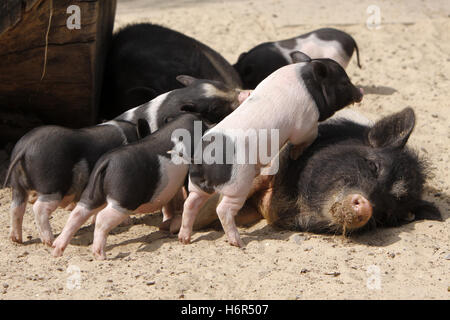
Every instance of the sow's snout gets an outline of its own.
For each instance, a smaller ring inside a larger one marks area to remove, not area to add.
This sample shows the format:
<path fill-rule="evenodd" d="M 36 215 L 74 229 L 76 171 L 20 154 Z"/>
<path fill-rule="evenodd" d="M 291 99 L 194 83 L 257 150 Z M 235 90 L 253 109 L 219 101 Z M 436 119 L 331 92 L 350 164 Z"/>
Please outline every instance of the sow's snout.
<path fill-rule="evenodd" d="M 369 200 L 368 200 L 363 196 L 359 194 L 351 194 L 346 196 L 343 200 L 335 202 L 331 207 L 330 210 L 331 215 L 335 221 L 334 222 L 342 226 L 346 230 L 350 230 L 360 228 L 366 224 L 372 216 L 372 206 Z"/>

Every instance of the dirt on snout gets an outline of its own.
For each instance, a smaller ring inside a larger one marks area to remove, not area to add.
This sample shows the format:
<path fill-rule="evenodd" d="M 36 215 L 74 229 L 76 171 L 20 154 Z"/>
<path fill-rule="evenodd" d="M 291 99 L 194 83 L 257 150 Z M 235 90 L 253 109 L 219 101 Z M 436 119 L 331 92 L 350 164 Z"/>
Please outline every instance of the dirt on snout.
<path fill-rule="evenodd" d="M 12 243 L 8 237 L 10 223 L 8 214 L 11 196 L 9 189 L 0 190 L 0 299 L 352 299 L 450 299 L 450 273 L 450 176 L 449 172 L 450 120 L 449 108 L 450 42 L 450 2 L 409 0 L 395 1 L 378 1 L 381 24 L 377 26 L 367 10 L 373 1 L 348 1 L 336 3 L 332 0 L 270 0 L 200 1 L 118 0 L 115 30 L 131 22 L 155 22 L 185 33 L 211 46 L 232 63 L 236 61 L 239 54 L 262 42 L 285 39 L 322 27 L 335 27 L 350 33 L 358 43 L 363 69 L 358 68 L 354 56 L 347 69 L 353 83 L 364 89 L 365 96 L 360 106 L 353 107 L 372 120 L 410 106 L 416 111 L 417 123 L 408 144 L 429 159 L 434 176 L 428 181 L 424 198 L 436 204 L 442 212 L 445 221 L 417 221 L 398 228 L 381 229 L 361 235 L 319 235 L 276 230 L 262 221 L 248 228 L 239 228 L 246 249 L 239 249 L 228 244 L 222 231 L 208 230 L 196 232 L 190 245 L 181 245 L 176 237 L 157 229 L 162 219 L 161 214 L 134 216 L 131 225 L 115 229 L 108 238 L 107 261 L 94 261 L 91 252 L 93 228 L 87 225 L 79 231 L 61 258 L 52 258 L 50 249 L 40 244 L 30 205 L 24 218 L 23 245 Z M 55 235 L 60 233 L 70 213 L 59 208 L 50 219 Z"/>

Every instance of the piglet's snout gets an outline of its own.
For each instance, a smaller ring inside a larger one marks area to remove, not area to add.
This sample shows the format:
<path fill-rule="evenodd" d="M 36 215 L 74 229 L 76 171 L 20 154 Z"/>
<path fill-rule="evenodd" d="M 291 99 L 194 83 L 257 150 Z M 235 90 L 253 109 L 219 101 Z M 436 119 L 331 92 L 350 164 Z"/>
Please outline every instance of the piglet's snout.
<path fill-rule="evenodd" d="M 252 90 L 241 90 L 240 92 L 239 90 L 238 98 L 239 104 L 241 104 L 249 97 L 252 92 Z"/>
<path fill-rule="evenodd" d="M 359 103 L 362 101 L 364 95 L 364 91 L 363 88 L 359 88 L 358 92 L 356 94 L 356 98 L 355 100 L 358 104 Z"/>

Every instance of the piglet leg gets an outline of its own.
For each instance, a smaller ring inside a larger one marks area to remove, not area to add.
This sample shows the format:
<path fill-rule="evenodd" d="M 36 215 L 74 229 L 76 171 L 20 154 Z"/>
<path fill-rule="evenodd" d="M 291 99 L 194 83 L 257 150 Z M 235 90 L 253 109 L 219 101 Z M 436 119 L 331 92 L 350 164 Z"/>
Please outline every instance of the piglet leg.
<path fill-rule="evenodd" d="M 195 220 L 196 215 L 210 196 L 210 195 L 204 193 L 200 193 L 196 191 L 189 192 L 189 194 L 184 204 L 184 208 L 183 210 L 181 226 L 178 236 L 179 241 L 185 244 L 191 243 L 190 242 L 193 227 Z"/>
<path fill-rule="evenodd" d="M 181 224 L 181 213 L 183 205 L 185 198 L 182 189 L 184 188 L 180 188 L 180 189 L 174 197 L 167 204 L 162 207 L 163 218 L 163 222 L 159 225 L 159 229 L 162 230 L 170 231 L 170 233 L 175 233 L 179 231 Z M 179 212 L 179 214 L 176 213 Z"/>
<path fill-rule="evenodd" d="M 29 194 L 28 201 L 30 204 L 34 204 L 37 200 L 38 199 L 38 195 L 36 191 L 31 191 Z"/>
<path fill-rule="evenodd" d="M 163 214 L 163 222 L 159 225 L 159 229 L 161 230 L 168 231 L 173 234 L 179 231 L 181 224 L 181 217 L 179 214 L 175 214 L 174 209 L 174 204 L 172 199 L 167 205 L 163 206 L 162 210 Z"/>
<path fill-rule="evenodd" d="M 235 223 L 235 217 L 239 211 L 243 206 L 245 202 L 246 198 L 236 197 L 223 196 L 216 210 L 221 223 L 230 244 L 239 247 L 245 246 L 241 239 Z"/>
<path fill-rule="evenodd" d="M 96 213 L 92 215 L 91 224 L 94 225 L 95 225 L 96 221 L 97 213 Z"/>
<path fill-rule="evenodd" d="M 163 222 L 168 221 L 172 219 L 174 215 L 174 205 L 173 200 L 172 200 L 167 203 L 167 204 L 162 207 L 163 218 Z"/>
<path fill-rule="evenodd" d="M 35 221 L 39 231 L 42 243 L 46 245 L 51 246 L 54 239 L 53 233 L 50 225 L 49 220 L 51 213 L 57 209 L 59 204 L 61 200 L 59 199 L 57 200 L 43 201 L 39 199 L 34 203 L 33 208 L 34 215 L 35 217 Z"/>
<path fill-rule="evenodd" d="M 117 226 L 122 222 L 130 216 L 115 209 L 110 206 L 108 206 L 98 213 L 95 226 L 93 246 L 92 250 L 95 258 L 99 260 L 105 260 L 106 258 L 105 249 L 107 237 L 110 231 Z"/>
<path fill-rule="evenodd" d="M 25 191 L 13 189 L 12 201 L 10 209 L 10 219 L 11 223 L 10 232 L 10 238 L 13 242 L 22 243 L 22 230 L 23 218 L 26 208 L 27 201 L 28 199 L 28 195 Z"/>
<path fill-rule="evenodd" d="M 54 241 L 52 246 L 54 249 L 52 253 L 53 256 L 56 257 L 62 256 L 65 249 L 75 234 L 80 228 L 88 219 L 102 208 L 102 206 L 94 210 L 90 210 L 81 205 L 77 205 L 73 211 L 70 214 L 69 218 L 64 227 L 62 232 Z"/>
<path fill-rule="evenodd" d="M 123 227 L 127 227 L 133 225 L 133 221 L 131 217 L 129 216 L 118 226 Z M 96 221 L 96 218 L 97 214 L 94 214 L 92 217 L 91 224 L 94 225 L 95 225 Z"/>
<path fill-rule="evenodd" d="M 59 204 L 60 207 L 65 208 L 72 204 L 75 200 L 76 195 L 74 194 L 70 194 L 72 195 L 67 195 L 63 197 Z"/>
<path fill-rule="evenodd" d="M 72 202 L 70 203 L 66 206 L 63 208 L 68 211 L 72 211 L 76 206 L 76 202 Z"/>

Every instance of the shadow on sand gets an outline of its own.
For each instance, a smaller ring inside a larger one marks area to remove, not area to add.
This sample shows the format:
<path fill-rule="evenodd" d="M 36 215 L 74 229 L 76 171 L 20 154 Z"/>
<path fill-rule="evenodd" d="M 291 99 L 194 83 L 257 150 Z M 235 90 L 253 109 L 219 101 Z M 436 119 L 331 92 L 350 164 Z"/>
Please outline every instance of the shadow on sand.
<path fill-rule="evenodd" d="M 391 87 L 383 86 L 378 86 L 374 85 L 368 86 L 361 85 L 357 85 L 355 86 L 362 88 L 364 91 L 364 95 L 368 94 L 385 95 L 391 95 L 396 92 L 397 92 L 397 90 Z"/>
<path fill-rule="evenodd" d="M 243 241 L 246 245 L 254 241 L 275 240 L 280 240 L 284 241 L 296 234 L 305 234 L 316 237 L 321 237 L 325 240 L 337 237 L 342 238 L 343 243 L 352 244 L 362 244 L 371 247 L 385 247 L 401 240 L 400 234 L 406 232 L 410 232 L 414 230 L 417 223 L 422 221 L 414 221 L 398 227 L 374 229 L 360 234 L 355 233 L 345 237 L 339 234 L 314 234 L 284 230 L 268 225 L 250 232 L 241 229 L 241 236 Z M 173 242 L 178 243 L 177 235 L 171 234 L 166 231 L 157 230 L 137 238 L 126 240 L 116 244 L 107 246 L 106 250 L 109 251 L 114 248 L 134 243 L 140 243 L 141 245 L 137 252 L 151 252 L 155 251 L 165 243 Z M 430 202 L 434 203 L 440 210 L 444 221 L 450 218 L 450 197 L 449 195 L 431 187 L 427 187 L 424 193 L 423 199 Z M 126 226 L 120 226 L 114 229 L 110 234 L 120 234 L 126 232 L 134 225 L 145 225 L 153 227 L 158 227 L 162 220 L 162 213 L 154 213 L 132 218 L 131 223 Z M 94 227 L 93 225 L 82 227 L 75 235 L 70 244 L 78 246 L 88 246 L 92 244 Z M 224 233 L 219 223 L 215 223 L 209 228 L 202 229 L 202 232 L 208 232 L 198 237 L 194 237 L 192 243 L 203 241 L 214 241 L 224 236 Z M 111 259 L 122 259 L 128 256 L 130 252 L 122 252 Z M 24 244 L 30 244 L 39 242 L 39 239 L 34 239 L 24 242 Z"/>

